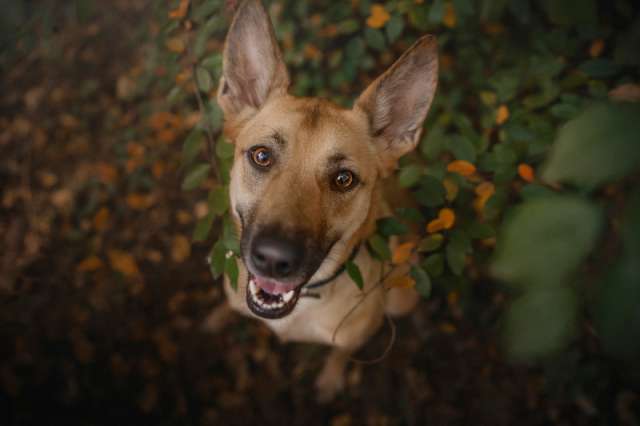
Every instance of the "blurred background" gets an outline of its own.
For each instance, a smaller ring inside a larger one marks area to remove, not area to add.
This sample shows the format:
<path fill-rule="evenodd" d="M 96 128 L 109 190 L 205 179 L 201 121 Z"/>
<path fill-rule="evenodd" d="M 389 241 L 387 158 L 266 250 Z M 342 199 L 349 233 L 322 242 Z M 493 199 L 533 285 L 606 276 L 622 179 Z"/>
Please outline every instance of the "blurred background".
<path fill-rule="evenodd" d="M 397 210 L 395 218 L 381 222 L 370 243 L 379 258 L 393 257 L 384 241 L 391 235 L 405 233 L 411 223 L 419 225 L 421 242 L 409 248 L 421 256 L 404 285 L 414 285 L 425 298 L 411 316 L 396 321 L 398 335 L 389 354 L 375 365 L 350 364 L 345 392 L 327 406 L 316 405 L 313 383 L 327 349 L 316 345 L 280 344 L 264 325 L 240 317 L 218 334 L 203 332 L 201 322 L 222 300 L 221 276 L 238 274 L 224 255 L 238 248 L 227 213 L 226 186 L 234 149 L 221 135 L 222 114 L 214 101 L 224 37 L 238 0 L 67 0 L 0 0 L 0 425 L 67 424 L 241 425 L 248 424 L 336 425 L 547 425 L 640 425 L 640 95 L 640 7 L 633 0 L 414 0 L 368 1 L 265 0 L 292 77 L 292 94 L 327 97 L 345 106 L 424 32 L 439 36 L 441 81 L 419 150 L 402 159 L 396 180 L 414 194 L 420 208 Z M 383 327 L 356 357 L 373 360 L 386 350 L 392 332 Z"/>

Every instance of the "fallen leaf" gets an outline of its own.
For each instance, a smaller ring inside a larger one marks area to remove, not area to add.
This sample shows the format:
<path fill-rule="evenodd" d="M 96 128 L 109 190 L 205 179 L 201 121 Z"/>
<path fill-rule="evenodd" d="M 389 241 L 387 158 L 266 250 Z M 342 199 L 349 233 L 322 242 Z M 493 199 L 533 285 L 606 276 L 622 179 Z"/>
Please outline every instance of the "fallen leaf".
<path fill-rule="evenodd" d="M 145 210 L 152 206 L 155 201 L 155 197 L 149 194 L 132 193 L 127 195 L 126 199 L 126 203 L 128 207 L 134 210 Z"/>
<path fill-rule="evenodd" d="M 397 246 L 393 252 L 392 259 L 392 263 L 397 265 L 404 263 L 408 261 L 416 244 L 413 242 L 406 242 Z"/>
<path fill-rule="evenodd" d="M 189 257 L 191 252 L 191 244 L 188 238 L 183 235 L 176 235 L 173 240 L 172 244 L 172 248 L 171 255 L 173 261 L 177 263 L 181 263 Z"/>
<path fill-rule="evenodd" d="M 166 46 L 169 51 L 180 54 L 184 52 L 186 47 L 184 42 L 181 38 L 177 37 L 169 38 L 166 42 Z"/>
<path fill-rule="evenodd" d="M 457 173 L 461 175 L 466 177 L 472 175 L 476 170 L 475 166 L 469 162 L 464 160 L 456 160 L 448 164 L 447 169 L 450 172 Z"/>
<path fill-rule="evenodd" d="M 370 10 L 371 15 L 370 15 L 366 22 L 369 27 L 375 29 L 382 28 L 390 18 L 389 14 L 383 5 L 377 4 L 372 4 Z"/>
<path fill-rule="evenodd" d="M 101 207 L 95 215 L 93 219 L 93 225 L 96 231 L 103 231 L 107 229 L 110 216 L 110 213 L 107 207 Z"/>
<path fill-rule="evenodd" d="M 67 208 L 71 206 L 73 199 L 73 194 L 71 190 L 67 189 L 61 189 L 54 192 L 51 196 L 51 201 L 54 206 L 60 209 Z"/>
<path fill-rule="evenodd" d="M 92 272 L 98 270 L 104 266 L 102 260 L 95 256 L 89 256 L 89 257 L 80 262 L 76 267 L 77 271 L 82 272 Z"/>
<path fill-rule="evenodd" d="M 97 164 L 96 167 L 98 179 L 103 183 L 108 184 L 112 184 L 117 181 L 118 175 L 117 169 L 113 166 L 107 163 L 102 162 Z"/>
<path fill-rule="evenodd" d="M 108 253 L 109 261 L 113 269 L 121 273 L 125 276 L 129 278 L 136 278 L 140 277 L 140 272 L 133 256 L 126 252 L 119 250 L 110 250 Z"/>

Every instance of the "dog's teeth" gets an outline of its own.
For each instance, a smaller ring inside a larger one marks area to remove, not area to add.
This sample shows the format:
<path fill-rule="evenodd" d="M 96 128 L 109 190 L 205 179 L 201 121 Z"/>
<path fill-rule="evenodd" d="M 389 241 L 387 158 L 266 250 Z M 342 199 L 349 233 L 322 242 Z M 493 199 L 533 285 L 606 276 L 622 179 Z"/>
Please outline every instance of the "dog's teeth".
<path fill-rule="evenodd" d="M 286 303 L 287 303 L 293 298 L 294 294 L 294 290 L 288 292 L 283 294 L 282 297 L 283 301 Z"/>
<path fill-rule="evenodd" d="M 250 280 L 249 283 L 249 287 L 252 294 L 257 295 L 258 291 L 258 289 L 254 280 Z"/>

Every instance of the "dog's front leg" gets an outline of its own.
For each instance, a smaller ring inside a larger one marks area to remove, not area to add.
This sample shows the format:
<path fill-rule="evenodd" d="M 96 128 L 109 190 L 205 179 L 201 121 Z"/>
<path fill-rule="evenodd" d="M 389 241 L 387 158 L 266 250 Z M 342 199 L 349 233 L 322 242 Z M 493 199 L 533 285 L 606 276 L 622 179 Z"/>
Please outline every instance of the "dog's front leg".
<path fill-rule="evenodd" d="M 317 394 L 317 401 L 321 403 L 325 403 L 330 401 L 334 398 L 336 394 L 343 390 L 345 382 L 345 369 L 353 350 L 334 347 L 326 359 L 322 370 L 318 376 L 315 383 Z"/>

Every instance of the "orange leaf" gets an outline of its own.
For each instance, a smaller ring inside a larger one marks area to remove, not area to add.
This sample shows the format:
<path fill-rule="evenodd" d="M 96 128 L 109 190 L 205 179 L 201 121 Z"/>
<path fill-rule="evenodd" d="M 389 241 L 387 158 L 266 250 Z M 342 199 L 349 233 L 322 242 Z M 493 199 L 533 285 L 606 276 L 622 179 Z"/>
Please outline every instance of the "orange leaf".
<path fill-rule="evenodd" d="M 110 216 L 110 212 L 106 207 L 102 207 L 96 214 L 93 219 L 94 228 L 98 231 L 103 231 L 108 228 L 108 223 Z"/>
<path fill-rule="evenodd" d="M 475 189 L 475 193 L 480 196 L 489 198 L 495 191 L 495 186 L 493 183 L 489 182 L 481 182 Z"/>
<path fill-rule="evenodd" d="M 190 1 L 191 0 L 181 0 L 178 6 L 175 10 L 169 12 L 169 15 L 168 13 L 170 19 L 181 19 L 185 17 L 187 13 Z"/>
<path fill-rule="evenodd" d="M 609 97 L 614 100 L 619 101 L 629 101 L 631 102 L 640 101 L 640 85 L 635 84 L 631 83 L 627 83 L 619 86 L 609 92 Z"/>
<path fill-rule="evenodd" d="M 375 29 L 382 28 L 385 24 L 390 18 L 389 14 L 383 6 L 379 4 L 373 4 L 370 9 L 371 13 L 369 17 L 366 22 L 368 26 Z"/>
<path fill-rule="evenodd" d="M 427 228 L 427 232 L 430 233 L 434 233 L 439 231 L 445 229 L 445 224 L 443 220 L 439 218 L 437 218 L 428 223 Z"/>
<path fill-rule="evenodd" d="M 453 210 L 449 208 L 444 208 L 440 210 L 438 219 L 442 221 L 444 228 L 444 229 L 448 229 L 452 228 L 455 222 L 455 214 Z"/>
<path fill-rule="evenodd" d="M 107 163 L 98 163 L 96 167 L 97 175 L 101 182 L 110 184 L 115 182 L 118 178 L 118 174 L 117 169 L 113 166 Z"/>
<path fill-rule="evenodd" d="M 103 263 L 102 260 L 95 256 L 90 256 L 79 263 L 76 268 L 80 272 L 90 272 L 95 271 L 103 267 Z"/>
<path fill-rule="evenodd" d="M 191 245 L 189 241 L 185 236 L 181 235 L 176 235 L 173 240 L 172 245 L 172 250 L 171 254 L 172 258 L 176 263 L 180 263 L 187 259 L 190 255 L 191 251 Z"/>
<path fill-rule="evenodd" d="M 444 12 L 443 21 L 444 25 L 449 28 L 453 28 L 456 26 L 456 22 L 457 22 L 455 9 L 452 3 L 451 4 L 450 2 L 445 4 L 445 8 Z"/>
<path fill-rule="evenodd" d="M 413 288 L 416 283 L 414 279 L 408 275 L 399 275 L 401 276 L 392 277 L 388 279 L 385 283 L 387 288 Z"/>
<path fill-rule="evenodd" d="M 501 125 L 507 121 L 509 117 L 510 113 L 508 108 L 506 105 L 502 105 L 498 108 L 496 116 L 496 124 Z"/>
<path fill-rule="evenodd" d="M 594 40 L 589 49 L 589 53 L 592 58 L 594 58 L 599 57 L 602 53 L 604 49 L 605 45 L 603 40 L 601 39 L 598 39 Z"/>
<path fill-rule="evenodd" d="M 469 162 L 464 160 L 456 160 L 448 164 L 447 169 L 450 172 L 454 172 L 466 177 L 472 175 L 476 170 L 475 166 Z"/>
<path fill-rule="evenodd" d="M 171 38 L 166 41 L 166 46 L 169 51 L 180 54 L 180 53 L 185 52 L 184 51 L 186 47 L 184 42 L 181 38 L 175 37 Z"/>
<path fill-rule="evenodd" d="M 415 246 L 415 242 L 407 242 L 397 246 L 394 251 L 392 257 L 392 264 L 400 264 L 404 263 L 408 261 L 411 255 L 412 251 Z"/>
<path fill-rule="evenodd" d="M 140 272 L 137 265 L 135 260 L 132 255 L 123 251 L 119 250 L 110 250 L 108 253 L 109 261 L 113 269 L 121 273 L 125 276 L 129 278 L 136 278 L 140 276 Z"/>
<path fill-rule="evenodd" d="M 128 195 L 127 194 L 126 203 L 131 209 L 136 210 L 144 210 L 148 208 L 153 204 L 154 200 L 153 196 L 142 194 L 136 193 L 132 193 Z"/>
<path fill-rule="evenodd" d="M 520 163 L 517 168 L 519 176 L 525 181 L 528 182 L 533 182 L 535 178 L 534 170 L 533 169 L 530 165 L 524 163 Z"/>

